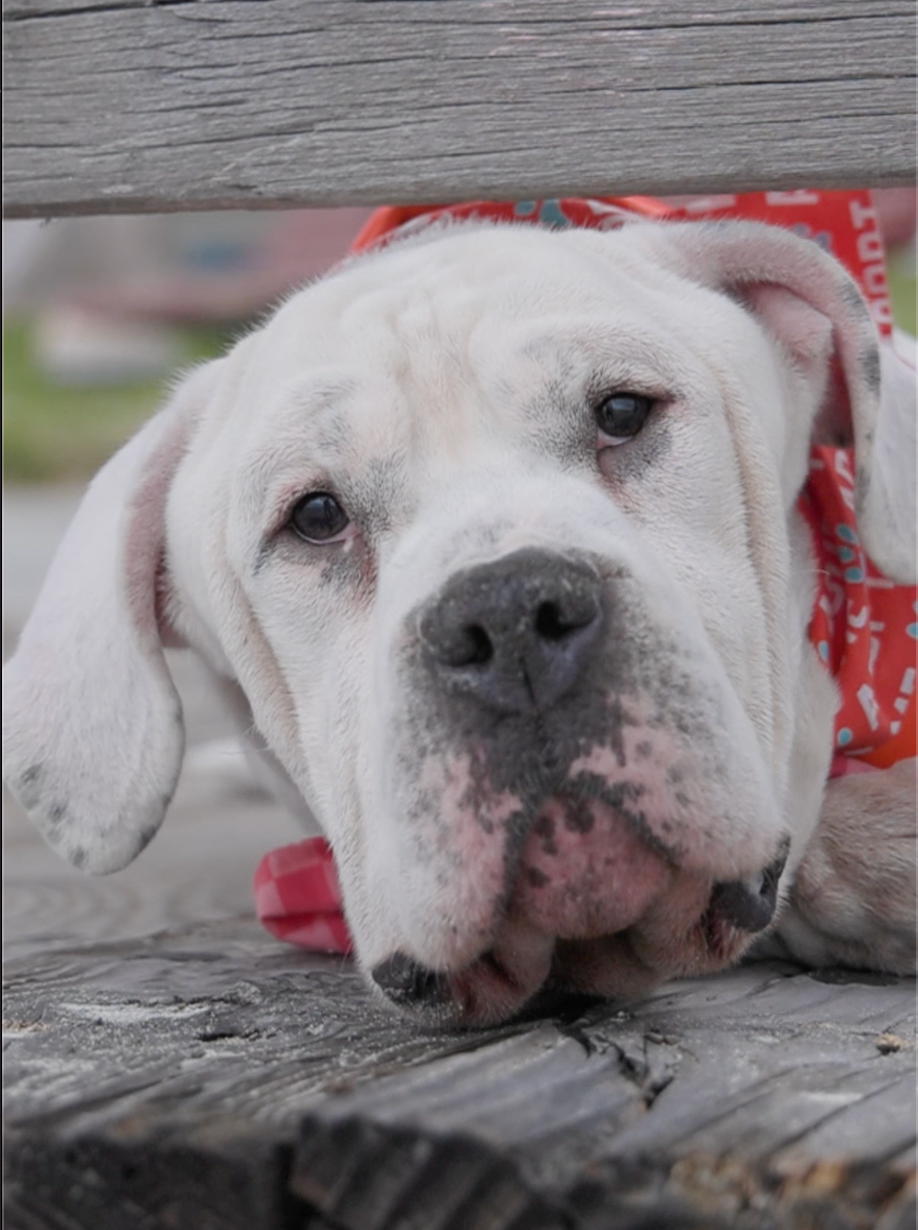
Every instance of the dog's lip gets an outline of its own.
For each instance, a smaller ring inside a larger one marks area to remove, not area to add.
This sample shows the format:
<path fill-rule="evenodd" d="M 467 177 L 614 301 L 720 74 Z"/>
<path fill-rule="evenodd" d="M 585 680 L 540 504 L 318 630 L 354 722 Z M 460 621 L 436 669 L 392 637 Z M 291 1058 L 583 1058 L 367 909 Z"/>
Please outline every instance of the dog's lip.
<path fill-rule="evenodd" d="M 636 970 L 643 969 L 641 980 L 650 983 L 685 970 L 660 968 L 641 953 L 640 922 L 587 940 L 545 935 L 522 919 L 512 917 L 503 921 L 492 945 L 467 964 L 455 970 L 429 970 L 408 958 L 396 957 L 396 964 L 403 962 L 399 984 L 386 992 L 391 1002 L 427 1026 L 471 1028 L 493 1025 L 515 1017 L 543 990 L 592 992 L 590 985 L 570 984 L 557 960 L 559 944 L 577 949 L 581 944 L 613 940 L 627 947 Z M 724 891 L 741 886 L 751 889 L 752 882 L 777 883 L 772 864 L 761 873 L 741 881 L 711 884 L 707 907 L 686 920 L 685 944 L 675 943 L 674 956 L 693 962 L 702 951 L 715 969 L 736 958 L 755 934 L 769 925 L 774 908 L 765 909 L 761 916 L 737 919 Z M 522 932 L 530 942 L 535 935 L 540 939 L 539 952 L 520 952 L 518 937 Z M 627 997 L 636 990 L 633 970 L 629 984 L 619 992 Z"/>
<path fill-rule="evenodd" d="M 542 986 L 548 977 L 554 953 L 555 937 L 542 934 L 521 919 L 504 918 L 490 946 L 466 964 L 456 969 L 429 969 L 400 951 L 373 968 L 371 978 L 393 1004 L 426 1024 L 449 1026 L 480 1026 L 497 1023 L 515 1015 Z"/>
<path fill-rule="evenodd" d="M 446 977 L 454 1012 L 463 1024 L 485 1024 L 505 1017 L 520 1008 L 541 987 L 541 981 L 532 986 L 527 986 L 525 981 L 491 948 L 463 970 Z"/>
<path fill-rule="evenodd" d="M 789 838 L 785 838 L 779 845 L 774 857 L 768 865 L 758 872 L 733 881 L 720 882 L 713 885 L 707 909 L 702 919 L 702 927 L 712 954 L 725 953 L 744 936 L 748 937 L 764 930 L 771 924 L 777 907 L 779 883 L 786 864 L 790 845 Z"/>

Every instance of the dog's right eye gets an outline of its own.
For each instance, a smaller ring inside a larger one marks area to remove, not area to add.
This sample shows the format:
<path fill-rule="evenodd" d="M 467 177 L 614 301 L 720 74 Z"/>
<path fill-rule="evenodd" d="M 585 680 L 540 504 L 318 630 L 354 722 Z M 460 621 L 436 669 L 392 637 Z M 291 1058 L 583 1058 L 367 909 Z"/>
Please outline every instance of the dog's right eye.
<path fill-rule="evenodd" d="M 340 540 L 350 525 L 350 520 L 346 512 L 334 496 L 326 492 L 314 492 L 303 496 L 294 506 L 290 515 L 289 523 L 294 532 L 305 541 L 312 543 L 325 543 Z"/>
<path fill-rule="evenodd" d="M 619 392 L 608 395 L 596 405 L 594 412 L 597 425 L 604 438 L 603 443 L 614 445 L 624 443 L 638 434 L 644 425 L 654 406 L 654 401 L 651 397 L 631 392 Z"/>

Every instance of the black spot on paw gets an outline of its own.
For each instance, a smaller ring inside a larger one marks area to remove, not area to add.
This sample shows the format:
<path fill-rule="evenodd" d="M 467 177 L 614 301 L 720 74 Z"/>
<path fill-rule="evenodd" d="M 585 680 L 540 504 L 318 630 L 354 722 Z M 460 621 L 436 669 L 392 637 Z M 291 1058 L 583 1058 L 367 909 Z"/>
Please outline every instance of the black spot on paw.
<path fill-rule="evenodd" d="M 29 810 L 37 804 L 41 793 L 40 785 L 44 772 L 43 765 L 37 763 L 32 765 L 23 772 L 16 781 L 14 788 L 17 795 L 24 806 Z"/>
<path fill-rule="evenodd" d="M 839 293 L 844 305 L 854 317 L 863 320 L 869 320 L 869 313 L 860 291 L 851 278 L 845 277 L 839 284 Z"/>

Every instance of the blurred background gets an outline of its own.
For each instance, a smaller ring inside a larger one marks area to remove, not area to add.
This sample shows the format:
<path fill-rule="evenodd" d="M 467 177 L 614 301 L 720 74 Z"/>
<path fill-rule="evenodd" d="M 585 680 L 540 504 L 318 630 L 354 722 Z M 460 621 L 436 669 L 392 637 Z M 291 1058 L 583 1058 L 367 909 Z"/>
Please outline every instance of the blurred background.
<path fill-rule="evenodd" d="M 183 365 L 218 352 L 285 293 L 328 269 L 341 257 L 369 211 L 359 209 L 247 213 L 237 212 L 89 218 L 3 223 L 4 474 L 8 485 L 84 480 L 156 406 L 167 377 Z M 909 188 L 878 192 L 888 250 L 895 313 L 902 328 L 915 332 L 915 192 Z"/>
<path fill-rule="evenodd" d="M 269 212 L 232 212 L 83 218 L 3 223 L 4 475 L 9 484 L 85 479 L 158 404 L 166 379 L 184 365 L 219 352 L 287 291 L 326 271 L 343 253 L 368 213 L 365 209 Z"/>

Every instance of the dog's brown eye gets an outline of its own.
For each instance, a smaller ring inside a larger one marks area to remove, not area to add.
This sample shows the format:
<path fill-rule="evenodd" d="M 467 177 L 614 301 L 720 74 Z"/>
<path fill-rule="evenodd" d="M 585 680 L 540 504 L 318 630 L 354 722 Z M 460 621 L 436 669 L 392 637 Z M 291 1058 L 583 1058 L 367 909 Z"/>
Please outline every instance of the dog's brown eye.
<path fill-rule="evenodd" d="M 293 508 L 289 522 L 294 531 L 303 539 L 310 542 L 326 542 L 338 537 L 349 525 L 349 517 L 335 497 L 327 492 L 314 492 L 302 497 Z"/>
<path fill-rule="evenodd" d="M 598 404 L 595 411 L 596 422 L 601 432 L 615 441 L 624 441 L 633 437 L 641 430 L 654 404 L 653 399 L 643 395 L 625 392 L 612 394 Z"/>

